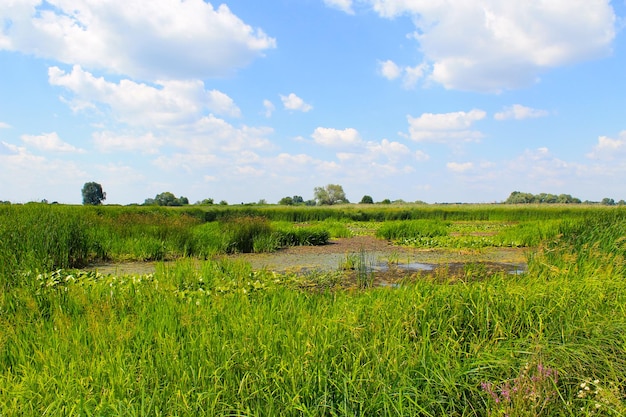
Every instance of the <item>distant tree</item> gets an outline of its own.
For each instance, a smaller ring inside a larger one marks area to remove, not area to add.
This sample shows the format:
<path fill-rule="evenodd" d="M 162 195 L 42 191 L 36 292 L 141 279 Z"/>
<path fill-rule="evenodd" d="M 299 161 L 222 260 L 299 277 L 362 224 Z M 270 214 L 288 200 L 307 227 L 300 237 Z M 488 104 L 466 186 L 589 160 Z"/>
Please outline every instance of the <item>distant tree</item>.
<path fill-rule="evenodd" d="M 304 200 L 302 196 L 294 195 L 292 199 L 294 204 L 303 204 L 304 202 Z"/>
<path fill-rule="evenodd" d="M 315 200 L 311 199 L 307 200 L 304 203 L 305 206 L 315 206 L 317 204 Z"/>
<path fill-rule="evenodd" d="M 575 198 L 568 194 L 563 194 L 557 195 L 545 193 L 534 195 L 530 193 L 524 193 L 517 191 L 513 191 L 505 202 L 507 204 L 528 204 L 532 203 L 547 204 L 580 204 L 582 200 Z"/>
<path fill-rule="evenodd" d="M 278 203 L 280 205 L 286 205 L 290 206 L 294 204 L 293 199 L 293 198 L 288 196 L 280 199 Z"/>
<path fill-rule="evenodd" d="M 601 203 L 603 205 L 605 205 L 612 206 L 616 204 L 614 200 L 615 199 L 609 198 L 604 198 Z"/>
<path fill-rule="evenodd" d="M 145 200 L 144 205 L 172 206 L 180 206 L 189 204 L 188 198 L 184 197 L 177 198 L 173 193 L 169 192 L 162 192 L 164 193 L 157 194 L 154 199 L 149 199 L 151 198 Z"/>
<path fill-rule="evenodd" d="M 526 204 L 533 203 L 535 199 L 535 198 L 532 194 L 528 193 L 524 193 L 517 191 L 513 191 L 510 195 L 505 202 L 507 204 Z"/>
<path fill-rule="evenodd" d="M 228 205 L 228 202 L 224 200 L 221 200 L 219 203 L 219 205 Z"/>
<path fill-rule="evenodd" d="M 314 192 L 314 197 L 318 205 L 329 205 L 345 203 L 350 203 L 347 199 L 343 190 L 342 186 L 337 184 L 329 184 L 325 187 L 315 187 Z"/>
<path fill-rule="evenodd" d="M 381 203 L 384 204 L 391 204 L 391 200 L 387 198 L 387 199 L 382 200 Z"/>
<path fill-rule="evenodd" d="M 257 203 L 257 205 L 267 205 L 267 201 L 264 199 L 260 199 Z"/>
<path fill-rule="evenodd" d="M 83 185 L 82 191 L 83 205 L 101 205 L 106 198 L 106 193 L 103 192 L 102 187 L 99 183 L 93 182 L 88 182 Z"/>
<path fill-rule="evenodd" d="M 625 201 L 622 199 L 618 201 L 617 204 L 617 205 L 622 206 L 626 205 L 626 201 Z"/>
<path fill-rule="evenodd" d="M 372 197 L 368 195 L 364 195 L 361 200 L 360 203 L 361 204 L 373 204 L 374 202 Z"/>
<path fill-rule="evenodd" d="M 201 201 L 196 202 L 196 205 L 212 205 L 214 204 L 214 200 L 212 198 L 208 198 Z"/>

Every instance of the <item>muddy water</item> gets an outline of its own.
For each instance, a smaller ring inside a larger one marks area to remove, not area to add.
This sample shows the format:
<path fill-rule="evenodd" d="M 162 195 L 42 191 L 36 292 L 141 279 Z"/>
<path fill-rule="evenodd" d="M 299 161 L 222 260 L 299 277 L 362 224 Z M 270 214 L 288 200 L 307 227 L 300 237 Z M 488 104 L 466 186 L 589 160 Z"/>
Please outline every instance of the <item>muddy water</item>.
<path fill-rule="evenodd" d="M 280 272 L 336 271 L 348 268 L 356 263 L 365 263 L 368 270 L 386 275 L 390 270 L 406 273 L 418 271 L 431 271 L 443 266 L 459 270 L 470 264 L 482 264 L 493 270 L 506 271 L 513 274 L 517 274 L 526 270 L 526 250 L 511 248 L 490 248 L 478 250 L 427 250 L 396 246 L 386 241 L 369 236 L 357 236 L 357 237 L 333 240 L 327 245 L 315 247 L 293 247 L 280 250 L 274 253 L 260 254 L 244 254 L 230 255 L 225 258 L 236 260 L 243 260 L 250 263 L 254 270 L 265 269 Z M 107 263 L 92 265 L 89 269 L 103 273 L 120 275 L 129 274 L 146 274 L 155 272 L 156 262 L 132 262 L 128 263 Z"/>

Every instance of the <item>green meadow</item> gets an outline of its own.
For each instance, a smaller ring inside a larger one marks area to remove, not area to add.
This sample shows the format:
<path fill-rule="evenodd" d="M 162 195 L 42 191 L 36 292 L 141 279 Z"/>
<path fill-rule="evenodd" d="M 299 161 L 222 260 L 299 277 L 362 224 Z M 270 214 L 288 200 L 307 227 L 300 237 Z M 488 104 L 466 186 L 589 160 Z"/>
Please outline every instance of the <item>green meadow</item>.
<path fill-rule="evenodd" d="M 0 416 L 622 416 L 626 415 L 626 208 L 593 206 L 510 206 L 506 205 L 281 207 L 96 207 L 31 204 L 0 206 Z M 444 272 L 416 273 L 396 286 L 341 285 L 342 272 L 300 274 L 258 270 L 230 255 L 240 253 L 270 253 L 289 246 L 319 245 L 363 233 L 423 251 L 440 250 L 456 254 L 493 248 L 526 248 L 528 269 L 523 273 L 490 272 L 474 265 L 461 277 L 447 279 Z M 114 275 L 83 269 L 93 263 L 157 261 L 155 273 Z"/>

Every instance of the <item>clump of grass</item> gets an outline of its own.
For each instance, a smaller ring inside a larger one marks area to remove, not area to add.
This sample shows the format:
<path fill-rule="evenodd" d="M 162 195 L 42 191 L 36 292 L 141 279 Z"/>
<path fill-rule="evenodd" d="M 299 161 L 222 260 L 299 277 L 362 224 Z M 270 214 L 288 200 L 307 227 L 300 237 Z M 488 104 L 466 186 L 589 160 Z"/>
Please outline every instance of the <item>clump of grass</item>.
<path fill-rule="evenodd" d="M 89 259 L 91 242 L 87 233 L 88 223 L 80 214 L 71 207 L 55 206 L 44 204 L 29 204 L 24 206 L 5 205 L 0 211 L 0 278 L 10 276 L 16 278 L 20 272 L 31 270 L 50 270 L 63 268 L 83 266 Z"/>
<path fill-rule="evenodd" d="M 272 231 L 270 223 L 265 217 L 238 217 L 221 222 L 220 230 L 226 237 L 226 253 L 249 253 L 254 252 L 255 241 L 265 240 L 271 235 Z"/>
<path fill-rule="evenodd" d="M 377 230 L 376 235 L 379 237 L 390 240 L 400 240 L 424 238 L 430 238 L 438 236 L 446 236 L 448 233 L 448 227 L 449 223 L 439 220 L 409 220 L 405 221 L 400 221 L 386 222 Z"/>
<path fill-rule="evenodd" d="M 330 232 L 325 227 L 319 226 L 302 226 L 298 227 L 282 225 L 273 232 L 273 234 L 279 247 L 296 246 L 318 246 L 327 244 L 330 237 Z"/>

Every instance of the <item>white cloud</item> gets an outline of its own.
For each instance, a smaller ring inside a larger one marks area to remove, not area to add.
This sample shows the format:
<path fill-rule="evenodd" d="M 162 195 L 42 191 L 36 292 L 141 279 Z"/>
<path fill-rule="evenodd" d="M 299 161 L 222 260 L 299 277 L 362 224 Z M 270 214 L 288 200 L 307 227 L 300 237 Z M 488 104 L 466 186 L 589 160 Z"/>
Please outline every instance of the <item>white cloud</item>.
<path fill-rule="evenodd" d="M 0 122 L 0 129 L 8 129 L 12 127 L 8 124 L 3 122 Z"/>
<path fill-rule="evenodd" d="M 446 166 L 450 171 L 457 173 L 463 173 L 470 170 L 474 168 L 474 164 L 471 162 L 458 163 L 456 162 L 450 162 L 446 164 Z"/>
<path fill-rule="evenodd" d="M 22 135 L 21 138 L 24 143 L 33 147 L 41 151 L 65 153 L 83 153 L 86 151 L 76 147 L 66 142 L 62 141 L 56 132 L 52 132 L 50 133 L 46 133 L 39 135 Z"/>
<path fill-rule="evenodd" d="M 138 152 L 146 154 L 152 154 L 157 153 L 159 148 L 164 144 L 164 139 L 155 137 L 151 132 L 140 135 L 124 134 L 108 131 L 94 132 L 92 136 L 95 148 L 100 152 L 106 153 L 119 151 L 126 152 Z"/>
<path fill-rule="evenodd" d="M 51 159 L 30 153 L 26 148 L 2 142 L 0 149 L 0 165 L 2 169 L 0 173 L 0 181 L 3 185 L 3 194 L 11 197 L 12 201 L 16 202 L 39 201 L 45 198 L 51 201 L 61 201 L 58 196 L 66 196 L 68 189 L 74 190 L 79 196 L 80 188 L 88 178 L 86 173 L 74 162 L 65 160 Z M 6 152 L 1 151 L 4 147 Z"/>
<path fill-rule="evenodd" d="M 474 109 L 468 112 L 459 111 L 461 112 L 441 113 L 437 114 L 431 113 L 424 113 L 418 117 L 406 116 L 409 123 L 409 137 L 414 140 L 419 141 L 446 142 L 449 141 L 475 141 L 480 140 L 483 136 L 481 132 L 469 129 L 475 122 L 484 119 L 486 114 L 483 110 Z"/>
<path fill-rule="evenodd" d="M 379 71 L 382 76 L 387 79 L 392 80 L 396 79 L 401 76 L 402 71 L 400 67 L 394 62 L 390 60 L 385 61 L 379 61 Z"/>
<path fill-rule="evenodd" d="M 597 143 L 587 157 L 591 159 L 610 160 L 623 156 L 626 152 L 626 131 L 622 131 L 617 139 L 613 139 L 606 136 L 600 136 Z"/>
<path fill-rule="evenodd" d="M 200 81 L 196 81 L 191 84 L 187 82 L 184 83 L 189 85 L 190 85 L 192 90 L 196 90 L 201 95 L 208 94 L 208 99 L 206 103 L 207 108 L 219 115 L 234 117 L 241 117 L 241 110 L 235 104 L 233 99 L 224 93 L 214 89 L 207 92 L 204 91 L 204 84 Z M 166 85 L 173 82 L 169 82 Z"/>
<path fill-rule="evenodd" d="M 324 0 L 324 2 L 327 6 L 335 8 L 345 12 L 345 13 L 350 14 L 354 14 L 354 10 L 352 8 L 352 0 Z"/>
<path fill-rule="evenodd" d="M 0 49 L 17 51 L 70 64 L 78 64 L 87 68 L 98 69 L 147 80 L 204 78 L 223 75 L 246 65 L 265 51 L 276 46 L 276 41 L 259 29 L 254 29 L 235 15 L 223 4 L 216 8 L 201 0 L 156 0 L 149 2 L 141 0 L 112 0 L 104 2 L 85 0 L 56 0 L 48 3 L 38 0 L 24 0 L 0 5 L 0 21 L 4 22 L 4 28 L 0 33 Z"/>
<path fill-rule="evenodd" d="M 313 107 L 309 104 L 305 103 L 302 98 L 298 97 L 295 93 L 290 93 L 288 96 L 280 95 L 282 101 L 285 108 L 289 110 L 292 110 L 306 112 L 310 111 Z"/>
<path fill-rule="evenodd" d="M 413 38 L 417 40 L 425 62 L 432 68 L 429 78 L 449 89 L 495 92 L 524 86 L 535 82 L 541 72 L 547 69 L 606 56 L 611 52 L 611 44 L 615 36 L 615 15 L 609 0 L 556 0 L 536 2 L 489 0 L 468 0 L 451 4 L 446 0 L 417 1 L 399 0 L 367 0 L 380 16 L 390 18 L 405 15 L 411 16 L 416 26 Z"/>
<path fill-rule="evenodd" d="M 430 156 L 426 153 L 424 151 L 418 150 L 415 153 L 416 160 L 422 162 L 429 160 L 430 158 Z"/>
<path fill-rule="evenodd" d="M 509 120 L 507 119 L 521 120 L 531 118 L 538 118 L 547 116 L 548 112 L 544 110 L 535 109 L 521 105 L 517 104 L 511 106 L 505 107 L 503 111 L 495 114 L 494 117 L 497 120 Z"/>
<path fill-rule="evenodd" d="M 117 120 L 128 124 L 158 127 L 188 122 L 197 118 L 210 111 L 220 115 L 239 117 L 241 112 L 230 97 L 216 90 L 206 91 L 203 81 L 160 81 L 154 86 L 123 79 L 117 83 L 110 82 L 101 77 L 97 77 L 75 65 L 71 72 L 67 73 L 57 67 L 49 67 L 49 81 L 51 85 L 63 87 L 72 92 L 74 96 L 67 101 L 75 111 L 87 109 L 102 108 L 102 111 L 110 111 Z"/>
<path fill-rule="evenodd" d="M 353 128 L 347 128 L 342 130 L 331 128 L 317 127 L 311 136 L 317 144 L 325 146 L 335 147 L 350 146 L 356 145 L 361 143 L 361 139 L 357 130 Z"/>
<path fill-rule="evenodd" d="M 268 101 L 267 99 L 263 101 L 263 105 L 265 110 L 265 117 L 270 118 L 272 115 L 275 109 L 275 107 L 273 103 L 269 100 Z"/>
<path fill-rule="evenodd" d="M 419 80 L 424 77 L 429 68 L 427 64 L 423 63 L 413 67 L 406 66 L 404 69 L 403 86 L 407 89 L 411 89 L 415 87 Z"/>
<path fill-rule="evenodd" d="M 407 66 L 401 67 L 391 60 L 379 61 L 378 65 L 379 67 L 379 72 L 385 79 L 392 80 L 402 77 L 402 83 L 404 88 L 409 89 L 414 88 L 419 80 L 425 76 L 429 68 L 427 64 L 423 63 L 413 67 Z"/>

